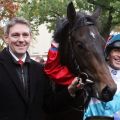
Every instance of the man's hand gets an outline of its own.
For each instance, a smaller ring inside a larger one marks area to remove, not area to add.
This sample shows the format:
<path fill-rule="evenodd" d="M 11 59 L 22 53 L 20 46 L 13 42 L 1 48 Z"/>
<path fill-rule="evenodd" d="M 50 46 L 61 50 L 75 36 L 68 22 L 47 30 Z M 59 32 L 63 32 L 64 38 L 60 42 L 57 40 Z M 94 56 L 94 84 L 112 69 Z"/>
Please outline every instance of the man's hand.
<path fill-rule="evenodd" d="M 74 97 L 75 97 L 76 94 L 75 94 L 77 90 L 81 89 L 81 81 L 80 83 L 81 79 L 80 81 L 81 78 L 78 79 L 78 77 L 75 77 L 71 84 L 68 86 L 68 90 L 71 96 Z"/>
<path fill-rule="evenodd" d="M 76 96 L 76 91 L 81 90 L 79 89 L 84 89 L 85 86 L 89 86 L 93 85 L 94 82 L 88 79 L 84 80 L 81 79 L 83 78 L 75 77 L 71 84 L 68 86 L 68 90 L 71 96 L 74 97 Z"/>

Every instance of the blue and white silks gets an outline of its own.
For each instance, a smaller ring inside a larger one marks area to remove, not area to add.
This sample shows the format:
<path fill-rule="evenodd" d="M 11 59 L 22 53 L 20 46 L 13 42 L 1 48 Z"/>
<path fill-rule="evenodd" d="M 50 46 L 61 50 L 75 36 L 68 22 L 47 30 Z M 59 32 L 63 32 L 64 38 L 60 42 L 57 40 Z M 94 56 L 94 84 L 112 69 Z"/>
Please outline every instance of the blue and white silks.
<path fill-rule="evenodd" d="M 99 101 L 99 100 L 95 98 L 91 98 L 90 102 L 89 103 L 88 107 L 85 111 L 84 115 L 84 119 L 91 116 L 105 116 L 114 117 L 114 119 L 119 120 L 120 120 L 120 70 L 115 70 L 110 67 L 109 68 L 109 69 L 111 73 L 112 77 L 117 85 L 117 90 L 114 96 L 112 101 L 106 102 Z"/>

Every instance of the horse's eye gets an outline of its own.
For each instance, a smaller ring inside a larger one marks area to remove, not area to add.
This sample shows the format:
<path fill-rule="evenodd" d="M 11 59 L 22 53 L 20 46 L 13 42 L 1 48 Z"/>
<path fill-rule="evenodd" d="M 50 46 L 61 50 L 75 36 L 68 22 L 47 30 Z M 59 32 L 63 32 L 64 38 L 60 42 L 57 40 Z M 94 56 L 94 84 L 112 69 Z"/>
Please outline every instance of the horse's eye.
<path fill-rule="evenodd" d="M 84 49 L 85 47 L 84 43 L 83 42 L 79 42 L 76 44 L 80 47 L 78 48 Z"/>

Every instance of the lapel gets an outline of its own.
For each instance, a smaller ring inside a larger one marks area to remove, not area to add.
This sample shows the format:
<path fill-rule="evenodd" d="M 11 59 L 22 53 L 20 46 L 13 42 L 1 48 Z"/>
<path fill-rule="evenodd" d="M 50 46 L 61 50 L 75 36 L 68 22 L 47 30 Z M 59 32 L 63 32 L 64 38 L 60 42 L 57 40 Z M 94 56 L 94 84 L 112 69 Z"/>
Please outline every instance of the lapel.
<path fill-rule="evenodd" d="M 24 101 L 27 103 L 27 99 L 26 99 L 24 90 L 22 85 L 19 79 L 19 77 L 16 71 L 15 64 L 14 66 L 15 62 L 14 64 L 13 59 L 9 52 L 5 49 L 1 52 L 0 59 L 3 59 L 1 61 L 3 64 L 5 68 L 9 75 L 10 75 L 11 79 L 8 80 L 12 80 L 11 81 L 15 86 L 17 90 L 20 94 Z"/>

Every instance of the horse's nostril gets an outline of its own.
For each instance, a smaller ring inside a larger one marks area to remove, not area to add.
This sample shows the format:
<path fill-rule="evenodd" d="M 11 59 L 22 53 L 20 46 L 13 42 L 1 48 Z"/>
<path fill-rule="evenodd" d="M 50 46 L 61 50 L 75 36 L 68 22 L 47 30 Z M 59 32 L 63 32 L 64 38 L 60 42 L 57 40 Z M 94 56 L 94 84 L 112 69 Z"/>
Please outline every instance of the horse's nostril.
<path fill-rule="evenodd" d="M 102 101 L 107 102 L 113 99 L 113 95 L 115 94 L 115 91 L 111 90 L 107 85 L 102 91 L 101 98 Z"/>

